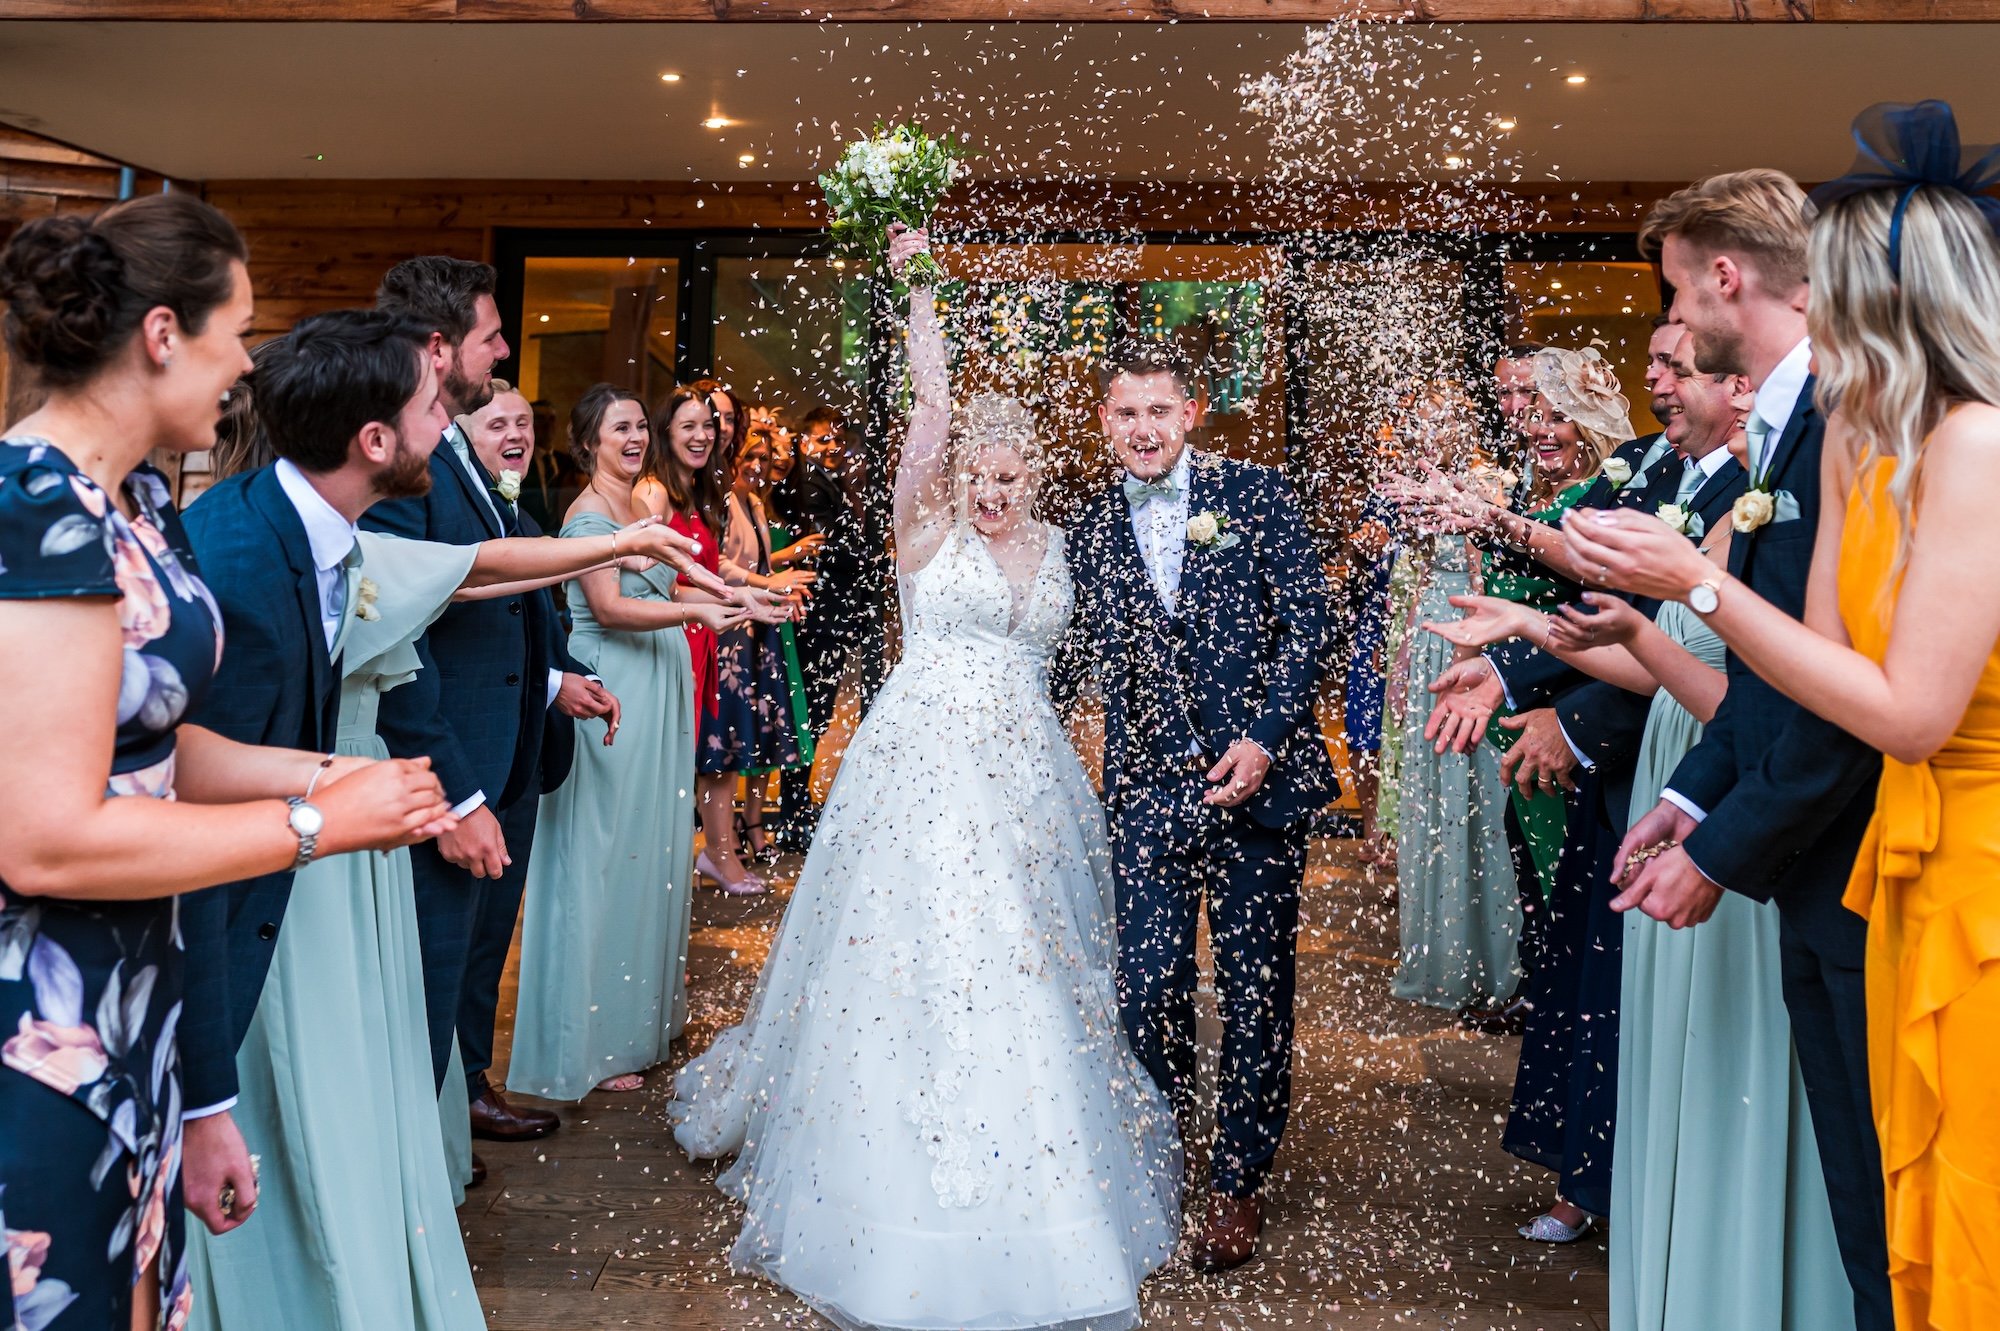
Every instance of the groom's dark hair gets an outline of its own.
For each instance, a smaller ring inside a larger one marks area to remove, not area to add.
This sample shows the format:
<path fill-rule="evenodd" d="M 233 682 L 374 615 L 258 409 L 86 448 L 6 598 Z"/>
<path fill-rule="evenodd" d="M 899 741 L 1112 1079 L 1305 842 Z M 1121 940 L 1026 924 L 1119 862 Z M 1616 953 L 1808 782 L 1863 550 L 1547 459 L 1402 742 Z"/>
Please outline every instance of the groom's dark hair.
<path fill-rule="evenodd" d="M 1144 377 L 1162 373 L 1171 374 L 1183 394 L 1191 397 L 1194 377 L 1191 363 L 1176 343 L 1170 339 L 1126 341 L 1113 345 L 1098 364 L 1100 399 L 1106 397 L 1114 381 L 1121 375 Z"/>
<path fill-rule="evenodd" d="M 347 460 L 350 443 L 369 422 L 394 424 L 421 384 L 424 350 L 431 331 L 420 323 L 381 311 L 346 309 L 307 318 L 277 342 L 260 348 L 250 377 L 255 412 L 276 454 L 289 459 L 304 471 L 323 474 L 339 469 Z"/>

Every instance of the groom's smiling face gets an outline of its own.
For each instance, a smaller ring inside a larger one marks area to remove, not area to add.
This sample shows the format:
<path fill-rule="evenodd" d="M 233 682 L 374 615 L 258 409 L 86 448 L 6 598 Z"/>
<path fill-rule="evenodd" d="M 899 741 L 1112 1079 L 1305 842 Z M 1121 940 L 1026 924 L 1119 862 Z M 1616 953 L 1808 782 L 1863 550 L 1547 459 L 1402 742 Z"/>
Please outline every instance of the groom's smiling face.
<path fill-rule="evenodd" d="M 1174 373 L 1165 370 L 1148 374 L 1122 373 L 1113 378 L 1099 407 L 1100 420 L 1117 459 L 1126 472 L 1143 481 L 1154 481 L 1172 471 L 1185 449 L 1187 433 L 1192 428 L 1198 408 Z"/>

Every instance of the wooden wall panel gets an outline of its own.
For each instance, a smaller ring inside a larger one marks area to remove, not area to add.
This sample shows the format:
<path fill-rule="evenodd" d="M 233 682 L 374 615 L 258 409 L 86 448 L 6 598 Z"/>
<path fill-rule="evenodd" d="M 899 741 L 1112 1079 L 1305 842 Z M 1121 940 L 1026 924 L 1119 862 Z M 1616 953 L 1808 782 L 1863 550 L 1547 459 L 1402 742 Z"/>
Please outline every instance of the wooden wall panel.
<path fill-rule="evenodd" d="M 727 185 L 583 181 L 238 181 L 209 181 L 204 196 L 231 215 L 250 239 L 260 335 L 281 331 L 306 314 L 369 301 L 384 269 L 419 252 L 490 259 L 495 227 L 756 231 L 817 229 L 825 224 L 817 188 L 806 182 Z M 1465 215 L 1437 188 L 1353 188 L 1132 182 L 988 183 L 948 204 L 939 220 L 942 230 L 1014 233 L 1188 231 L 1246 233 L 1396 226 L 1411 218 Z M 1500 189 L 1510 226 L 1545 231 L 1633 231 L 1650 203 L 1676 187 L 1672 184 L 1623 182 Z"/>

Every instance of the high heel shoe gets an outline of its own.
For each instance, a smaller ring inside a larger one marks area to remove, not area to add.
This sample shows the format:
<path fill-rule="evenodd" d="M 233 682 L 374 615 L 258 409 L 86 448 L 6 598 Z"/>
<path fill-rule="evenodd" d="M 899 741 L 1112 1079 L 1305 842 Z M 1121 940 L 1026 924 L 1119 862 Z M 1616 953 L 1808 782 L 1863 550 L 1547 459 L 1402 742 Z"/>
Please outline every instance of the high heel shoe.
<path fill-rule="evenodd" d="M 768 885 L 759 877 L 745 871 L 743 878 L 733 884 L 724 877 L 704 850 L 698 854 L 695 866 L 697 874 L 714 881 L 725 894 L 735 896 L 757 895 L 768 891 Z"/>
<path fill-rule="evenodd" d="M 738 813 L 737 820 L 740 842 L 749 848 L 752 858 L 761 863 L 770 864 L 776 860 L 769 838 L 765 835 L 761 818 L 757 821 L 749 821 L 745 815 Z"/>
<path fill-rule="evenodd" d="M 1572 1227 L 1551 1214 L 1546 1213 L 1535 1218 L 1530 1224 L 1520 1227 L 1516 1230 L 1523 1238 L 1531 1241 L 1555 1245 L 1562 1245 L 1574 1243 L 1589 1235 L 1595 1228 L 1595 1220 L 1587 1214 L 1579 1226 Z"/>

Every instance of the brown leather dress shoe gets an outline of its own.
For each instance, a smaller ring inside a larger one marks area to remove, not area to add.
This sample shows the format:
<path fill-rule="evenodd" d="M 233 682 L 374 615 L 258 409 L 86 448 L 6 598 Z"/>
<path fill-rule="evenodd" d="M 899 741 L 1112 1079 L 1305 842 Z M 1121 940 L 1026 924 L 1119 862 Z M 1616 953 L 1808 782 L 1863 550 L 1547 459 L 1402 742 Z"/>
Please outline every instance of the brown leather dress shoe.
<path fill-rule="evenodd" d="M 471 1176 L 467 1186 L 471 1188 L 483 1185 L 487 1177 L 487 1171 L 485 1163 L 475 1152 L 471 1159 Z"/>
<path fill-rule="evenodd" d="M 1261 1229 L 1261 1204 L 1257 1198 L 1232 1198 L 1219 1193 L 1210 1193 L 1203 1229 L 1190 1253 L 1190 1260 L 1196 1269 L 1205 1273 L 1215 1273 L 1239 1267 L 1254 1258 Z"/>
<path fill-rule="evenodd" d="M 556 1130 L 560 1123 L 558 1115 L 552 1111 L 512 1106 L 497 1088 L 489 1086 L 483 1095 L 470 1103 L 471 1135 L 476 1138 L 501 1141 L 520 1141 L 540 1138 Z"/>

